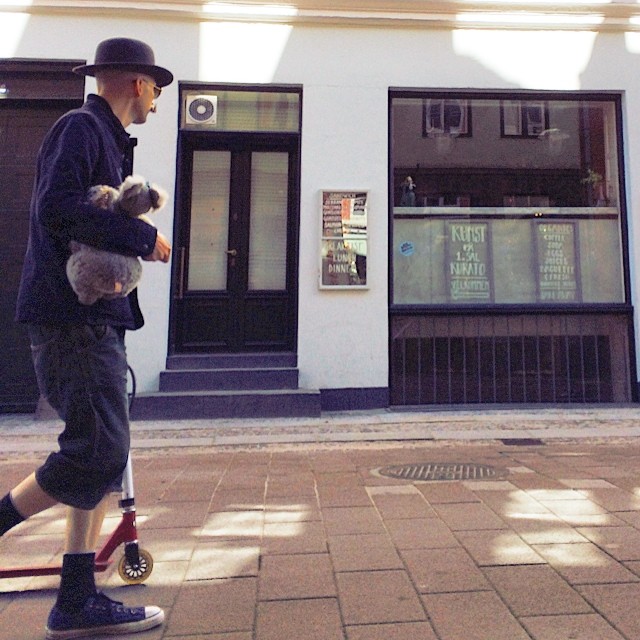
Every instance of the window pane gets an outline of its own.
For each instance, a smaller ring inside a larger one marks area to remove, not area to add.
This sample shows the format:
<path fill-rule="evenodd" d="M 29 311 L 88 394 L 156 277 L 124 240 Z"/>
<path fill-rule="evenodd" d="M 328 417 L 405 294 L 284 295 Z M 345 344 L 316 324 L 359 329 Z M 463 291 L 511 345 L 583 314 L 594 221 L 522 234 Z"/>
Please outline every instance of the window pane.
<path fill-rule="evenodd" d="M 518 101 L 505 101 L 502 106 L 503 120 L 503 135 L 519 136 L 522 132 L 522 124 L 521 103 Z"/>
<path fill-rule="evenodd" d="M 191 130 L 289 132 L 298 132 L 300 128 L 300 95 L 296 93 L 240 91 L 212 90 L 191 90 L 183 92 L 182 127 Z"/>
<path fill-rule="evenodd" d="M 624 302 L 616 116 L 615 99 L 590 100 L 566 99 L 533 100 L 511 95 L 494 99 L 472 99 L 461 95 L 455 100 L 427 94 L 419 97 L 392 99 L 393 229 L 394 304 L 456 305 L 463 304 L 560 304 Z M 473 122 L 472 135 L 460 135 L 452 124 L 460 114 L 449 105 L 468 104 L 465 112 Z M 426 126 L 439 124 L 445 131 L 437 137 L 423 135 Z M 410 201 L 405 195 L 408 176 L 416 184 Z"/>
<path fill-rule="evenodd" d="M 288 154 L 275 152 L 257 152 L 252 154 L 251 200 L 249 266 L 249 290 L 286 290 L 287 207 L 288 203 Z"/>
<path fill-rule="evenodd" d="M 224 151 L 195 151 L 193 158 L 193 173 L 189 256 L 188 267 L 188 290 L 226 290 L 227 272 L 228 222 L 230 174 L 230 165 L 231 153 Z"/>

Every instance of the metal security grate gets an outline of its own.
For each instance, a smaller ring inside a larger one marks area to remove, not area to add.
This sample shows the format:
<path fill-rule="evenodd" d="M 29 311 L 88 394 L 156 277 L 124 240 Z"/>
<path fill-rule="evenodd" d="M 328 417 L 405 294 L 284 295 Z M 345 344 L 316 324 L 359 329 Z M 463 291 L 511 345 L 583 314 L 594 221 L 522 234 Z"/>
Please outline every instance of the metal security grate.
<path fill-rule="evenodd" d="M 443 463 L 427 462 L 402 465 L 393 465 L 380 468 L 376 470 L 376 474 L 391 478 L 418 481 L 447 481 L 500 479 L 506 475 L 506 470 L 498 470 L 488 465 L 471 463 Z"/>
<path fill-rule="evenodd" d="M 573 316 L 561 319 L 542 316 L 538 318 L 447 318 L 392 318 L 393 335 L 391 349 L 391 400 L 394 405 L 493 403 L 602 403 L 630 401 L 629 359 L 626 318 Z"/>

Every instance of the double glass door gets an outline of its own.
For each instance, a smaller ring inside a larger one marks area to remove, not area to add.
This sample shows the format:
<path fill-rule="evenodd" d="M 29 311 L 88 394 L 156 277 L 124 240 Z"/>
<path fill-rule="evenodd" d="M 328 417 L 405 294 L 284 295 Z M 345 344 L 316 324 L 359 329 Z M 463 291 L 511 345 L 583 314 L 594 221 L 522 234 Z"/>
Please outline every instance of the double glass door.
<path fill-rule="evenodd" d="M 179 263 L 174 298 L 175 350 L 179 352 L 232 352 L 292 350 L 295 331 L 295 255 L 297 240 L 292 188 L 296 183 L 295 147 L 288 144 L 237 142 L 204 148 L 195 143 L 183 156 L 184 185 L 179 214 Z"/>

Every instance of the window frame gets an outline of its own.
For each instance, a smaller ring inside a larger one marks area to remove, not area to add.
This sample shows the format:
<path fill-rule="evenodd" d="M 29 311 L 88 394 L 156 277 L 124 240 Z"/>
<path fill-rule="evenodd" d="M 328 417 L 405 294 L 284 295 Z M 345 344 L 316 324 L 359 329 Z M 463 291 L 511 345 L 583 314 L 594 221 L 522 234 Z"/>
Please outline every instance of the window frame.
<path fill-rule="evenodd" d="M 550 122 L 548 101 L 510 100 L 502 100 L 500 103 L 500 134 L 502 138 L 533 139 L 538 139 L 545 131 L 549 130 L 549 122 Z M 512 126 L 516 126 L 516 131 L 512 133 L 507 131 L 507 106 L 516 110 L 516 116 L 515 121 Z M 532 109 L 538 109 L 540 113 L 541 130 L 537 131 L 533 123 L 528 117 Z"/>
<path fill-rule="evenodd" d="M 427 98 L 423 100 L 422 121 L 422 137 L 434 137 L 446 135 L 457 137 L 472 137 L 472 125 L 471 106 L 468 100 L 453 98 L 434 98 L 436 99 Z M 461 112 L 460 123 L 458 127 L 447 126 L 446 119 L 446 109 L 447 103 L 454 103 L 458 103 Z M 430 109 L 436 101 L 440 103 L 440 117 L 442 125 L 441 127 L 430 126 Z"/>

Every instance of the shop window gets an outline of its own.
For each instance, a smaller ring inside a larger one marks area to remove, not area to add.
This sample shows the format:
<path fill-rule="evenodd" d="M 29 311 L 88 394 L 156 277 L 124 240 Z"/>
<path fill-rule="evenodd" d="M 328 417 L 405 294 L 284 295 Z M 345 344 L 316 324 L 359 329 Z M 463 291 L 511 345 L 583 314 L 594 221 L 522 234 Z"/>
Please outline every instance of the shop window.
<path fill-rule="evenodd" d="M 527 95 L 494 96 L 434 93 L 405 95 L 391 91 L 392 209 L 392 306 L 410 305 L 423 308 L 498 305 L 521 305 L 567 307 L 594 304 L 625 303 L 619 160 L 619 95 L 544 94 L 539 100 Z M 407 178 L 411 178 L 411 198 L 407 197 Z"/>

